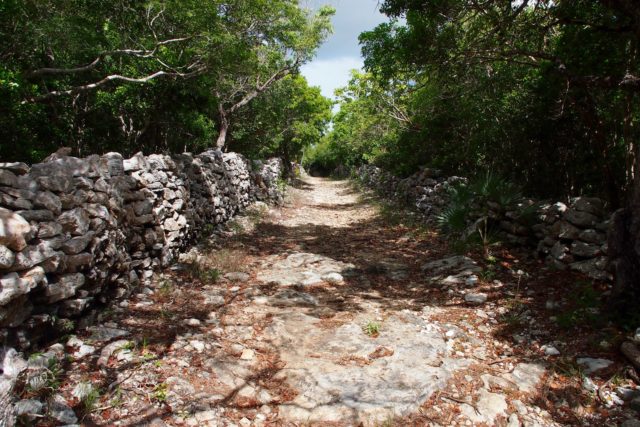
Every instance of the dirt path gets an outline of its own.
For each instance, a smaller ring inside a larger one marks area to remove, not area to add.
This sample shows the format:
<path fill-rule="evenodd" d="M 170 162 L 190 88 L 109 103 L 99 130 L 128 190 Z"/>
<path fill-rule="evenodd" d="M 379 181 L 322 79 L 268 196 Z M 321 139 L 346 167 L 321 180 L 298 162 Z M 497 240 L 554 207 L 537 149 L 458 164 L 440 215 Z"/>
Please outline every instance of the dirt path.
<path fill-rule="evenodd" d="M 510 284 L 483 276 L 483 269 L 470 258 L 447 253 L 445 243 L 427 232 L 383 219 L 379 210 L 348 182 L 305 177 L 289 194 L 289 202 L 281 209 L 256 208 L 221 232 L 224 237 L 210 239 L 182 258 L 183 263 L 156 278 L 132 300 L 102 314 L 99 325 L 66 345 L 75 358 L 68 361 L 61 393 L 88 425 L 186 425 L 190 426 L 343 425 L 555 425 L 559 417 L 548 412 L 546 392 L 553 382 L 543 350 L 505 330 L 504 319 L 518 310 L 506 307 L 501 297 L 513 302 L 513 289 L 528 290 L 511 269 Z M 78 397 L 77 385 L 90 383 L 101 392 L 95 404 Z"/>

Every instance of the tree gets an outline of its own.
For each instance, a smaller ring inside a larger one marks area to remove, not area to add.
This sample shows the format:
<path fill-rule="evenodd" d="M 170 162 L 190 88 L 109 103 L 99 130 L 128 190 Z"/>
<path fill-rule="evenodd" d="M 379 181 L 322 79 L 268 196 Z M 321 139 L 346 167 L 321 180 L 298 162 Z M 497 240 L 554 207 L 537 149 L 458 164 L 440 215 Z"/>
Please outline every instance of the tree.
<path fill-rule="evenodd" d="M 361 36 L 367 69 L 383 81 L 400 72 L 415 70 L 418 83 L 431 90 L 415 92 L 418 97 L 428 94 L 426 106 L 449 106 L 450 120 L 441 127 L 426 116 L 418 120 L 428 132 L 427 141 L 464 152 L 468 169 L 480 166 L 499 167 L 506 163 L 511 171 L 527 171 L 520 179 L 527 185 L 539 188 L 542 195 L 549 192 L 540 178 L 550 174 L 566 194 L 601 192 L 613 206 L 626 206 L 616 217 L 611 245 L 612 263 L 615 267 L 617 284 L 613 299 L 628 312 L 640 299 L 640 189 L 637 121 L 640 117 L 637 99 L 639 89 L 638 42 L 640 38 L 640 11 L 636 2 L 629 0 L 572 1 L 526 0 L 520 2 L 459 0 L 420 1 L 412 0 L 385 0 L 381 9 L 391 17 L 404 17 L 407 25 L 385 24 Z M 569 173 L 563 178 L 536 159 L 545 159 L 557 170 L 567 169 Z M 436 117 L 446 115 L 441 108 L 431 108 Z M 539 165 L 537 170 L 528 166 L 529 159 Z M 444 143 L 433 139 L 434 130 Z"/>
<path fill-rule="evenodd" d="M 313 18 L 305 11 L 300 9 L 295 2 L 288 0 L 242 1 L 226 9 L 225 17 L 230 23 L 230 36 L 237 38 L 232 45 L 241 47 L 231 53 L 229 60 L 216 69 L 214 73 L 217 82 L 215 92 L 218 101 L 219 131 L 216 146 L 221 150 L 225 145 L 231 116 L 277 82 L 289 75 L 298 71 L 299 67 L 311 59 L 320 45 L 331 31 L 330 17 L 336 12 L 332 7 L 322 7 Z"/>
<path fill-rule="evenodd" d="M 323 7 L 314 17 L 299 7 L 297 0 L 206 0 L 162 0 L 147 2 L 128 0 L 106 2 L 98 0 L 42 1 L 7 0 L 0 5 L 0 35 L 4 41 L 0 49 L 0 151 L 4 159 L 39 160 L 60 145 L 72 145 L 76 154 L 115 150 L 131 153 L 142 149 L 153 151 L 199 150 L 223 140 L 230 117 L 285 76 L 296 72 L 299 65 L 308 60 L 329 32 L 332 9 Z"/>
<path fill-rule="evenodd" d="M 229 149 L 246 153 L 255 158 L 278 156 L 284 159 L 286 164 L 292 161 L 300 161 L 305 147 L 319 143 L 331 118 L 332 101 L 323 96 L 318 87 L 309 87 L 305 77 L 298 75 L 290 75 L 275 83 L 270 91 L 238 113 L 238 118 L 232 127 L 232 137 L 229 141 Z"/>

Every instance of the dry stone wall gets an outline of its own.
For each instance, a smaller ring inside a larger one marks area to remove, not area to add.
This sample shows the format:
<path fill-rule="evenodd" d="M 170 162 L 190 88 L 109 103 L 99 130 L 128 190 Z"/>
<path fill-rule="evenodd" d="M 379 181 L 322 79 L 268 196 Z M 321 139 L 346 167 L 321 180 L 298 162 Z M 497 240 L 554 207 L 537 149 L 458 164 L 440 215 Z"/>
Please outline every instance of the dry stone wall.
<path fill-rule="evenodd" d="M 5 343 L 27 348 L 59 323 L 85 315 L 97 303 L 103 303 L 112 298 L 124 297 L 139 283 L 150 279 L 154 269 L 170 265 L 181 250 L 202 233 L 209 233 L 254 201 L 279 202 L 282 196 L 277 185 L 283 168 L 279 159 L 264 162 L 250 161 L 238 154 L 208 151 L 198 155 L 185 154 L 173 156 L 137 154 L 126 160 L 118 152 L 79 158 L 54 154 L 42 163 L 29 166 L 22 163 L 0 163 L 0 333 Z"/>
<path fill-rule="evenodd" d="M 529 200 L 523 201 L 519 208 L 531 207 L 531 215 L 522 215 L 522 211 L 504 211 L 498 204 L 485 207 L 480 211 L 486 212 L 491 223 L 499 229 L 507 241 L 515 245 L 529 246 L 556 268 L 578 271 L 592 278 L 602 280 L 612 280 L 611 275 L 607 269 L 607 233 L 609 229 L 611 215 L 607 210 L 604 201 L 597 198 L 579 197 L 571 199 L 569 203 L 546 203 Z M 460 177 L 443 177 L 437 171 L 425 169 L 405 179 L 401 179 L 373 165 L 365 165 L 358 169 L 357 175 L 364 184 L 389 198 L 402 201 L 413 206 L 424 215 L 426 222 L 435 222 L 436 218 L 448 205 L 450 187 L 468 181 Z M 470 226 L 479 218 L 470 218 Z"/>

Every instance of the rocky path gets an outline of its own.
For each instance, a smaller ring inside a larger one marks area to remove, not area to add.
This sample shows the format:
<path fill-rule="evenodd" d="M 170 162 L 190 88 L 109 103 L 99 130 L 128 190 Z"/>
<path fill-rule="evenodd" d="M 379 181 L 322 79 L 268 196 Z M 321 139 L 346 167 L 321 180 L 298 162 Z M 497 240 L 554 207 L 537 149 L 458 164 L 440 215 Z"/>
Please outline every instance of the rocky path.
<path fill-rule="evenodd" d="M 429 232 L 397 223 L 393 224 L 349 182 L 306 178 L 290 191 L 288 204 L 280 209 L 255 208 L 223 232 L 181 257 L 182 264 L 154 278 L 132 300 L 101 313 L 98 325 L 60 345 L 54 345 L 45 356 L 69 354 L 61 363 L 65 373 L 56 395 L 59 417 L 47 415 L 50 425 L 79 422 L 89 425 L 285 426 L 320 425 L 350 426 L 469 425 L 547 426 L 592 420 L 596 425 L 603 419 L 595 412 L 578 413 L 581 377 L 577 379 L 578 391 L 572 390 L 556 373 L 552 341 L 542 323 L 537 326 L 531 310 L 520 309 L 535 296 L 519 268 L 500 269 L 500 280 L 488 275 L 486 267 L 465 256 L 452 254 L 445 242 Z M 515 316 L 540 333 L 511 333 L 509 316 Z M 589 366 L 596 370 L 610 367 L 605 364 Z M 559 399 L 550 403 L 550 392 Z"/>

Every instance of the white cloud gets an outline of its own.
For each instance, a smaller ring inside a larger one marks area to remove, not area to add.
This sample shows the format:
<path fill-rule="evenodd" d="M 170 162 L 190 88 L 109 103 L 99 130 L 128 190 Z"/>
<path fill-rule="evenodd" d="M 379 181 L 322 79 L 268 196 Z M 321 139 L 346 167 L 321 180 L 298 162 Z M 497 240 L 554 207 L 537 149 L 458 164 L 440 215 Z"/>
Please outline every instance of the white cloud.
<path fill-rule="evenodd" d="M 323 95 L 330 98 L 334 99 L 334 90 L 340 87 L 346 86 L 350 78 L 350 71 L 353 69 L 361 69 L 363 65 L 362 59 L 358 57 L 348 57 L 341 57 L 325 59 L 317 59 L 305 65 L 301 68 L 301 72 L 307 79 L 310 85 L 315 86 L 320 86 Z"/>
<path fill-rule="evenodd" d="M 315 59 L 301 68 L 302 73 L 307 79 L 311 85 L 320 87 L 324 96 L 334 99 L 334 90 L 347 84 L 350 78 L 350 70 L 363 68 L 363 62 L 360 56 L 360 47 L 358 41 L 358 37 L 361 32 L 373 29 L 378 24 L 386 21 L 386 17 L 378 12 L 379 0 L 301 0 L 301 5 L 316 9 L 323 4 L 330 4 L 336 8 L 336 14 L 333 19 L 334 32 L 318 51 Z"/>

